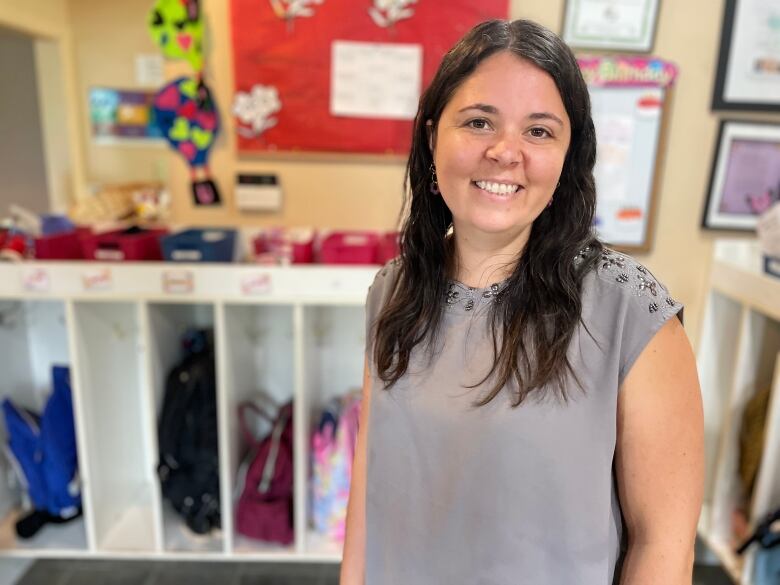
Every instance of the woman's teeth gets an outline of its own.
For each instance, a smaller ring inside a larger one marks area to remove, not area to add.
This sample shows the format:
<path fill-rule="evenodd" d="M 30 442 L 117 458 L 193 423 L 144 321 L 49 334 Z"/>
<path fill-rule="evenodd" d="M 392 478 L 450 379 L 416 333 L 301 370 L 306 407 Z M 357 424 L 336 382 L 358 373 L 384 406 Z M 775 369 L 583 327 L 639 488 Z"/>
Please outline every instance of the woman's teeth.
<path fill-rule="evenodd" d="M 495 194 L 502 195 L 514 193 L 519 189 L 519 185 L 511 184 L 506 184 L 483 181 L 476 181 L 475 184 L 480 188 L 488 192 Z"/>

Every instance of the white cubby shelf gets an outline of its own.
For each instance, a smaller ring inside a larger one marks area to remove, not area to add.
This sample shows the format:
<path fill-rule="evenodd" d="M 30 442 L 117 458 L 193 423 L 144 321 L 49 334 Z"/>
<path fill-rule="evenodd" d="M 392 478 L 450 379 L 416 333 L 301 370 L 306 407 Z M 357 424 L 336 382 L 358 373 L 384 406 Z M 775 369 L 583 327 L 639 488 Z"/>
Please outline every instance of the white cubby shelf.
<path fill-rule="evenodd" d="M 90 557 L 95 558 L 341 562 L 341 544 L 313 531 L 309 523 L 310 433 L 320 409 L 330 398 L 361 388 L 365 338 L 364 298 L 379 266 L 309 266 L 269 267 L 250 265 L 66 262 L 27 262 L 0 266 L 0 398 L 9 397 L 24 407 L 39 411 L 48 397 L 52 364 L 70 365 L 84 515 L 69 524 L 46 527 L 31 540 L 16 539 L 13 526 L 20 512 L 20 494 L 9 479 L 14 474 L 5 460 L 0 465 L 0 558 Z M 179 338 L 190 327 L 213 327 L 216 359 L 221 514 L 222 528 L 204 536 L 194 535 L 163 499 L 156 471 L 158 462 L 158 425 L 167 373 L 181 357 Z M 260 390 L 279 403 L 294 401 L 294 543 L 288 547 L 256 541 L 235 533 L 238 469 L 246 447 L 238 430 L 237 405 Z M 0 440 L 6 441 L 4 422 L 0 419 Z"/>
<path fill-rule="evenodd" d="M 747 516 L 751 529 L 768 513 L 780 507 L 780 279 L 762 272 L 762 258 L 757 242 L 748 240 L 719 240 L 715 242 L 697 360 L 704 404 L 705 424 L 706 470 L 704 505 L 699 525 L 699 535 L 718 557 L 735 583 L 742 585 L 752 585 L 755 545 L 742 557 L 736 555 L 732 515 L 742 497 L 738 471 L 740 446 L 739 435 L 746 404 L 760 389 L 771 388 L 761 460 Z"/>

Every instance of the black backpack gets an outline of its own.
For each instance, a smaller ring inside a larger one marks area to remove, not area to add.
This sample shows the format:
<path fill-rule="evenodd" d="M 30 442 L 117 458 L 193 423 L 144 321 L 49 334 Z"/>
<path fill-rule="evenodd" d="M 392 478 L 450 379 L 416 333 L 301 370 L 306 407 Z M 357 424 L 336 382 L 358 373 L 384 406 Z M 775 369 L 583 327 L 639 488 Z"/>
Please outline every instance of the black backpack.
<path fill-rule="evenodd" d="M 216 377 L 212 331 L 190 331 L 184 336 L 185 358 L 168 374 L 158 432 L 159 444 L 159 460 L 158 470 L 163 496 L 184 519 L 189 528 L 199 534 L 208 533 L 211 529 L 220 527 L 220 509 L 216 386 Z"/>

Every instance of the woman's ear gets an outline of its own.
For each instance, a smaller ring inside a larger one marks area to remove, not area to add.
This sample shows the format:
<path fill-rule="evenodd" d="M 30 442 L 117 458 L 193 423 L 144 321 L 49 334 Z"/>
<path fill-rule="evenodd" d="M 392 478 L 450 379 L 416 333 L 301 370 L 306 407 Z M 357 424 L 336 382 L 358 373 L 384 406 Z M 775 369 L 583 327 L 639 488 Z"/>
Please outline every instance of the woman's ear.
<path fill-rule="evenodd" d="M 426 123 L 426 129 L 428 141 L 429 149 L 432 155 L 434 153 L 435 137 L 435 131 L 433 125 L 433 121 L 429 119 Z"/>

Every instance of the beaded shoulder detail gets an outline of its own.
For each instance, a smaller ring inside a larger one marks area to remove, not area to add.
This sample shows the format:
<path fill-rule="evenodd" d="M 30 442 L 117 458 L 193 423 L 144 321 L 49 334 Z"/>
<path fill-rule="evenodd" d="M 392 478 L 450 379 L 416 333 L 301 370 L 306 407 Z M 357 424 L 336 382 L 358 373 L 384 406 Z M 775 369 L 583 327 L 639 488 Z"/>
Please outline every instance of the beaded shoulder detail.
<path fill-rule="evenodd" d="M 503 295 L 507 280 L 497 283 L 495 283 L 485 288 L 481 289 L 467 286 L 459 282 L 454 281 L 450 281 L 446 294 L 445 301 L 448 306 L 453 307 L 457 307 L 469 312 L 481 305 L 490 304 L 501 304 Z"/>
<path fill-rule="evenodd" d="M 679 310 L 680 304 L 669 293 L 665 286 L 657 280 L 647 268 L 629 256 L 604 247 L 601 253 L 596 269 L 600 277 L 605 280 L 614 282 L 630 291 L 632 295 L 640 299 L 650 314 L 659 313 L 666 316 Z M 575 261 L 581 260 L 593 252 L 587 247 L 576 256 Z"/>

